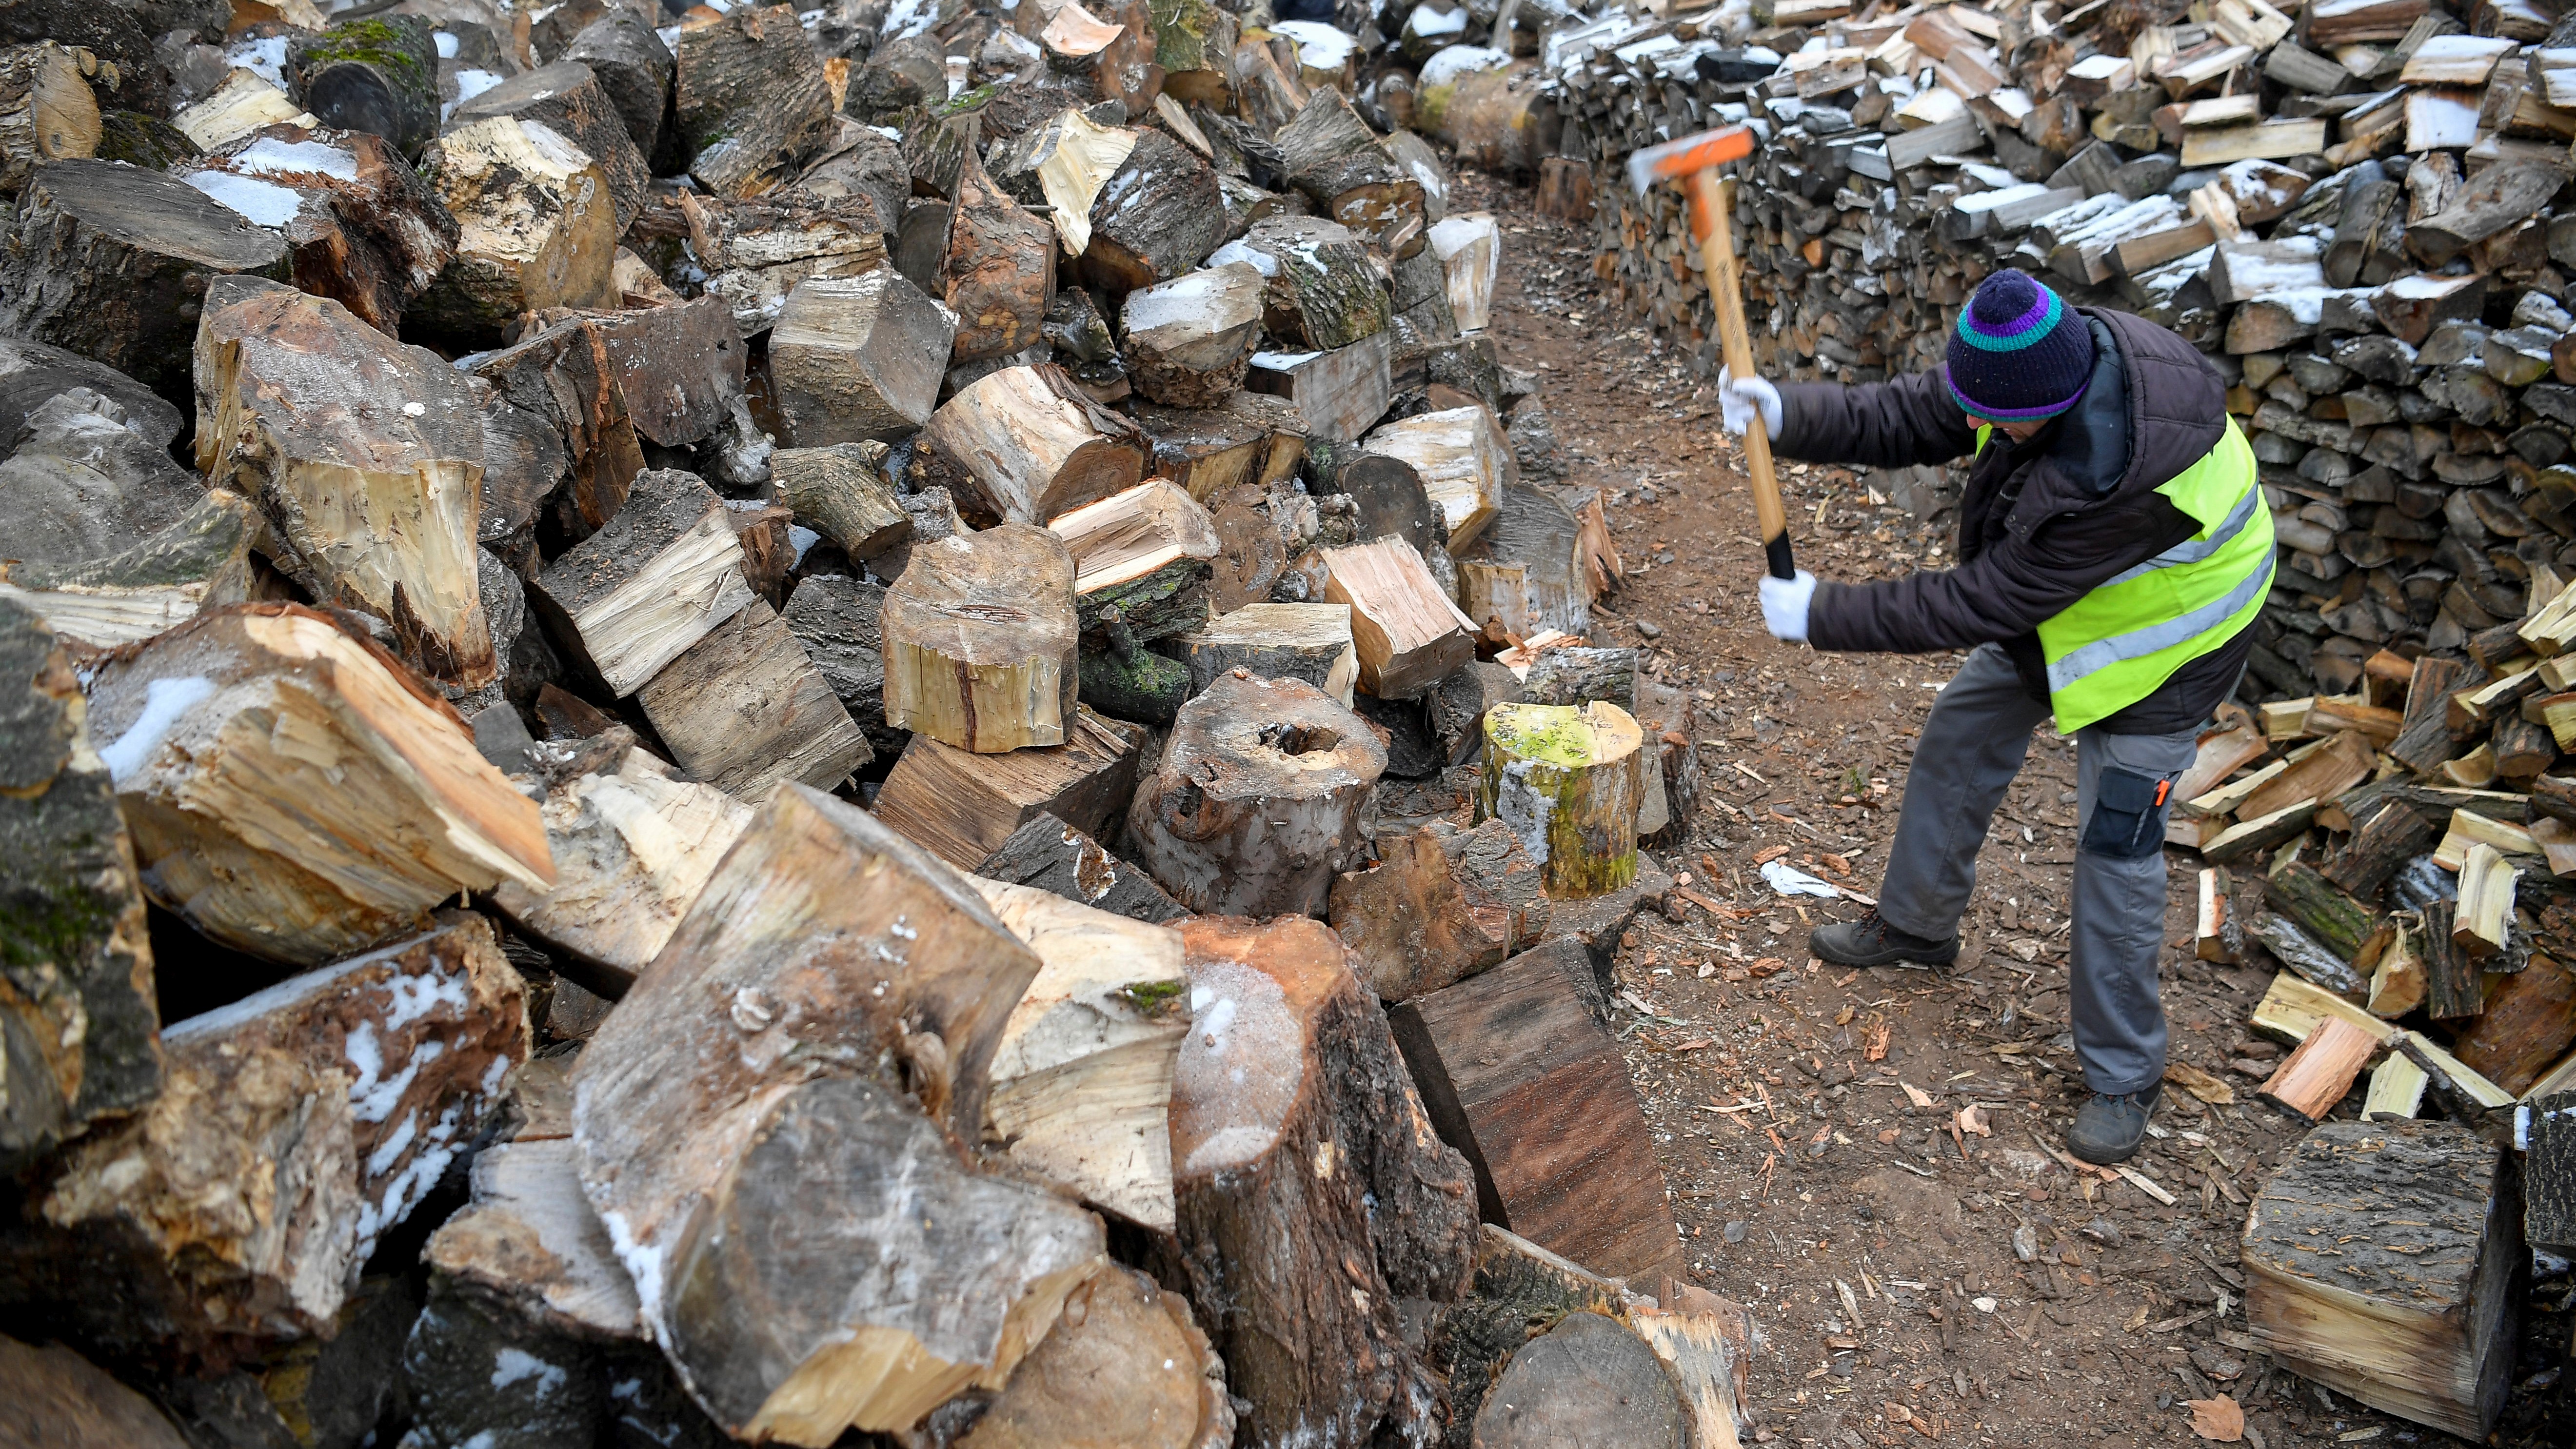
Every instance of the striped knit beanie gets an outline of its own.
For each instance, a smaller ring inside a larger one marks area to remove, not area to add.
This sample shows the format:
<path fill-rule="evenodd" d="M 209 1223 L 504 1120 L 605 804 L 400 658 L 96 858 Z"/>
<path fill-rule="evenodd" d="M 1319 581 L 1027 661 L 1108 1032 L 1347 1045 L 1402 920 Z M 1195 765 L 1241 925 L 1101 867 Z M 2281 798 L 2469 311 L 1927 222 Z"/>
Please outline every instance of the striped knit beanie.
<path fill-rule="evenodd" d="M 2050 418 L 2073 407 L 2087 387 L 2094 361 L 2094 345 L 2087 322 L 2050 289 L 2019 269 L 2006 269 L 1988 276 L 1960 314 L 1957 328 L 1948 345 L 1944 376 L 1954 397 L 1967 412 L 1996 421 L 2027 421 Z"/>

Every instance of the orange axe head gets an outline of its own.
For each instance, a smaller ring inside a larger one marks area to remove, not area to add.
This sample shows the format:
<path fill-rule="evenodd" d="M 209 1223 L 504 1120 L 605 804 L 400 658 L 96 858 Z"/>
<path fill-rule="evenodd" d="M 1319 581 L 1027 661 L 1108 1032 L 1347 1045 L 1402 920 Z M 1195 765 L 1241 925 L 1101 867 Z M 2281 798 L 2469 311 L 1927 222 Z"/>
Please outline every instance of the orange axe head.
<path fill-rule="evenodd" d="M 1628 176 L 1634 190 L 1641 197 L 1657 182 L 1684 179 L 1688 176 L 1752 154 L 1755 136 L 1747 125 L 1733 125 L 1670 141 L 1634 152 L 1628 159 Z"/>

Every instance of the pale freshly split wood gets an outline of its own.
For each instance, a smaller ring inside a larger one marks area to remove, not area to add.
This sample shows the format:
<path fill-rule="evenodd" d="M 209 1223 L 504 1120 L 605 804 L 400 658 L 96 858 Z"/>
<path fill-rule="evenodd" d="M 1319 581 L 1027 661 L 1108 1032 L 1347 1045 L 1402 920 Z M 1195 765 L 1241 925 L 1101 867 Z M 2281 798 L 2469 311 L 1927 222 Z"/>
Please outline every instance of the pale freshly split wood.
<path fill-rule="evenodd" d="M 2198 871 L 2197 883 L 2198 898 L 2195 929 L 2195 955 L 2198 960 L 2230 964 L 2239 958 L 2243 947 L 2243 927 L 2236 917 L 2230 894 L 2230 877 L 2225 867 L 2209 867 Z"/>
<path fill-rule="evenodd" d="M 1057 1449 L 1061 1446 L 1127 1446 L 1131 1449 L 1225 1449 L 1234 1442 L 1235 1416 L 1222 1362 L 1181 1295 L 1160 1289 L 1149 1276 L 1114 1266 L 1069 1295 L 1059 1324 L 1025 1360 L 958 1443 L 959 1449 Z"/>
<path fill-rule="evenodd" d="M 854 807 L 792 783 L 779 791 L 728 855 L 660 957 L 581 1054 L 573 1119 L 585 1190 L 634 1282 L 645 1327 L 716 1422 L 735 1435 L 820 1447 L 850 1428 L 901 1429 L 969 1384 L 997 1388 L 1054 1322 L 1066 1295 L 1103 1268 L 1103 1229 L 1093 1216 L 1036 1188 L 973 1171 L 957 1146 L 982 1134 L 994 1051 L 1041 960 L 1002 925 L 967 880 Z"/>
<path fill-rule="evenodd" d="M 1220 676 L 1240 668 L 1256 678 L 1296 678 L 1312 684 L 1346 708 L 1351 706 L 1360 667 L 1352 635 L 1352 610 L 1346 603 L 1286 604 L 1254 603 L 1236 609 L 1179 638 L 1178 645 L 1191 673 L 1191 692 L 1203 692 Z"/>
<path fill-rule="evenodd" d="M 102 132 L 97 102 L 71 51 L 49 41 L 0 49 L 0 195 L 15 195 L 36 168 L 60 160 L 89 158 L 96 153 Z"/>
<path fill-rule="evenodd" d="M 423 1257 L 434 1271 L 481 1294 L 536 1327 L 579 1339 L 616 1341 L 642 1337 L 637 1290 L 617 1257 L 615 1244 L 582 1192 L 577 1145 L 567 1136 L 533 1137 L 523 1131 L 517 1140 L 497 1143 L 476 1154 L 470 1174 L 471 1201 L 432 1234 Z"/>
<path fill-rule="evenodd" d="M 0 1097 L 10 1108 L 0 1119 L 0 1169 L 15 1171 L 96 1120 L 138 1109 L 154 1096 L 162 1078 L 153 959 L 135 858 L 110 774 L 87 724 L 88 709 L 71 656 L 51 629 L 27 609 L 0 602 L 0 849 L 10 861 L 8 890 L 17 920 L 54 923 L 47 929 L 22 929 L 0 967 L 0 1040 Z"/>
<path fill-rule="evenodd" d="M 798 522 L 839 546 L 854 562 L 872 559 L 912 537 L 912 519 L 898 501 L 898 493 L 883 471 L 887 450 L 881 442 L 865 441 L 814 448 L 783 448 L 772 454 L 771 467 L 778 498 L 793 510 Z"/>
<path fill-rule="evenodd" d="M 1249 263 L 1231 263 L 1198 271 L 1128 293 L 1119 317 L 1128 366 L 1138 391 L 1154 402 L 1184 408 L 1216 407 L 1242 382 L 1261 329 L 1264 282 Z"/>
<path fill-rule="evenodd" d="M 1074 559 L 1060 537 L 1025 522 L 1008 522 L 992 529 L 920 543 L 886 597 L 879 622 L 885 645 L 887 723 L 979 755 L 1064 743 L 1078 688 Z"/>
<path fill-rule="evenodd" d="M 722 500 L 695 474 L 659 468 L 636 476 L 624 509 L 581 544 L 563 554 L 529 585 L 530 600 L 546 614 L 555 643 L 581 661 L 616 695 L 630 695 L 716 626 L 752 602 L 741 549 Z"/>
<path fill-rule="evenodd" d="M 449 913 L 432 931 L 301 975 L 162 1031 L 166 1075 L 160 1095 L 136 1116 L 64 1153 L 33 1191 L 27 1225 L 0 1248 L 0 1283 L 51 1305 L 63 1327 L 126 1349 L 217 1355 L 329 1333 L 369 1254 L 425 1200 L 451 1162 L 470 1147 L 531 1045 L 522 984 L 482 917 Z"/>
<path fill-rule="evenodd" d="M 1433 579 L 1419 552 L 1399 538 L 1323 552 L 1329 572 L 1324 595 L 1326 602 L 1348 605 L 1361 686 L 1380 699 L 1417 698 L 1474 657 L 1475 623 L 1464 616 Z"/>
<path fill-rule="evenodd" d="M 2429 1080 L 2423 1069 L 2402 1053 L 2392 1051 L 2372 1069 L 2360 1115 L 2362 1121 L 2392 1118 L 2415 1118 L 2419 1113 Z"/>
<path fill-rule="evenodd" d="M 2257 1090 L 2260 1095 L 2311 1122 L 2321 1121 L 2350 1089 L 2371 1056 L 2385 1045 L 2381 1036 L 2337 1019 L 2326 1019 L 2292 1052 Z"/>
<path fill-rule="evenodd" d="M 1456 559 L 1464 614 L 1478 622 L 1486 639 L 1501 645 L 1531 637 L 1548 628 L 1575 635 L 1589 633 L 1591 588 L 1584 562 L 1581 522 L 1553 494 L 1515 482 L 1504 487 L 1493 522 L 1476 544 Z"/>
<path fill-rule="evenodd" d="M 762 801 L 782 782 L 793 781 L 829 790 L 874 758 L 870 744 L 793 632 L 766 601 L 756 598 L 669 663 L 636 691 L 636 700 L 680 765 L 696 777 L 750 803 Z"/>
<path fill-rule="evenodd" d="M 615 757 L 549 782 L 540 812 L 557 878 L 547 890 L 507 881 L 494 891 L 493 902 L 520 928 L 575 961 L 582 984 L 612 1000 L 622 996 L 660 951 L 718 863 L 753 817 L 754 809 L 711 785 L 678 779 L 666 765 L 641 750 L 619 745 Z"/>
<path fill-rule="evenodd" d="M 1501 964 L 1514 953 L 1538 944 L 1551 915 L 1535 864 L 1512 832 L 1498 820 L 1463 832 L 1445 824 L 1379 840 L 1379 861 L 1337 878 L 1330 892 L 1328 920 L 1356 957 L 1357 967 L 1382 1000 L 1391 1004 L 1436 991 Z"/>
<path fill-rule="evenodd" d="M 993 1060 L 985 1134 L 1015 1162 L 1075 1192 L 1094 1206 L 1158 1232 L 1174 1228 L 1169 1128 L 1172 1075 L 1191 1017 L 1179 932 L 1077 903 L 1047 890 L 977 877 L 974 883 L 1001 922 L 1038 953 L 1043 965 L 1012 1012 Z"/>
<path fill-rule="evenodd" d="M 2512 922 L 2517 882 L 2521 874 L 2495 847 L 2483 841 L 2467 846 L 2459 865 L 2458 899 L 2451 941 L 2472 958 L 2484 959 L 2504 952 Z"/>
<path fill-rule="evenodd" d="M 995 179 L 1025 202 L 1043 204 L 1067 256 L 1081 256 L 1090 245 L 1092 207 L 1102 188 L 1136 146 L 1140 133 L 1130 128 L 1097 125 L 1079 110 L 1067 109 L 1012 139 L 996 143 L 986 161 Z"/>
<path fill-rule="evenodd" d="M 373 645 L 301 605 L 255 604 L 210 611 L 101 666 L 91 689 L 90 726 L 116 783 L 147 893 L 216 941 L 277 960 L 314 965 L 422 925 L 439 902 L 510 880 L 541 890 L 554 879 L 538 809 L 477 753 L 462 720 Z"/>
<path fill-rule="evenodd" d="M 1077 705 L 1072 711 L 1063 745 L 1019 749 L 1001 754 L 974 754 L 916 732 L 878 793 L 873 812 L 908 839 L 962 869 L 976 869 L 1028 822 L 1049 814 L 1094 837 L 1111 832 L 1134 791 L 1144 730 Z"/>
<path fill-rule="evenodd" d="M 1364 845 L 1374 786 L 1386 767 L 1386 752 L 1364 720 L 1302 680 L 1257 680 L 1230 672 L 1181 706 L 1160 761 L 1140 780 L 1127 819 L 1130 848 L 1176 900 L 1202 913 L 1248 915 L 1321 914 L 1336 872 L 1349 868 Z"/>
<path fill-rule="evenodd" d="M 2333 735 L 2323 748 L 2291 763 L 2289 768 L 2243 798 L 2236 808 L 2241 819 L 2270 814 L 2296 804 L 2317 802 L 2339 794 L 2368 778 L 2375 755 L 2368 740 L 2355 731 L 2345 730 Z"/>
<path fill-rule="evenodd" d="M 552 307 L 612 307 L 617 299 L 610 275 L 618 236 L 614 204 L 597 162 L 543 122 L 497 117 L 457 128 L 440 137 L 422 157 L 422 173 L 460 227 L 455 256 L 437 282 L 415 303 L 421 323 L 462 338 L 498 340 L 520 314 Z"/>
<path fill-rule="evenodd" d="M 1078 618 L 1086 634 L 1105 632 L 1114 640 L 1123 629 L 1130 644 L 1149 642 L 1204 622 L 1208 614 L 1206 581 L 1210 562 L 1224 550 L 1213 518 L 1186 490 L 1162 479 L 1155 479 L 1054 518 L 1048 529 L 1064 540 L 1075 561 Z"/>
<path fill-rule="evenodd" d="M 1519 482 L 1519 471 L 1510 444 L 1489 409 L 1478 404 L 1416 415 L 1379 426 L 1360 442 L 1365 450 L 1399 459 L 1414 468 L 1433 504 L 1441 510 L 1449 528 L 1451 550 L 1463 550 L 1474 542 L 1499 511 L 1505 490 Z"/>
<path fill-rule="evenodd" d="M 1445 218 L 1429 228 L 1429 247 L 1438 256 L 1444 272 L 1450 305 L 1461 333 L 1481 332 L 1489 323 L 1501 252 L 1499 225 L 1491 214 L 1481 212 Z"/>
<path fill-rule="evenodd" d="M 2399 919 L 2390 942 L 2381 950 L 2373 967 L 2366 1007 L 2373 1014 L 2387 1020 L 2396 1020 L 2423 1004 L 2428 988 L 2427 964 L 2421 942 L 2421 924 Z"/>
<path fill-rule="evenodd" d="M 172 115 L 172 125 L 203 151 L 213 151 L 269 125 L 288 124 L 307 127 L 320 126 L 321 121 L 290 99 L 282 89 L 253 71 L 236 66 L 210 96 Z"/>
<path fill-rule="evenodd" d="M 919 435 L 916 456 L 925 481 L 950 486 L 968 513 L 1023 523 L 1040 523 L 1135 484 L 1142 479 L 1149 446 L 1134 423 L 1094 402 L 1063 369 L 1050 363 L 999 369 L 959 391 L 933 413 Z"/>
<path fill-rule="evenodd" d="M 1559 900 L 1590 898 L 1616 891 L 1636 878 L 1636 822 L 1643 785 L 1642 735 L 1632 716 L 1615 705 L 1597 702 L 1576 706 L 1500 703 L 1487 713 L 1484 729 L 1485 764 L 1479 779 L 1477 819 L 1499 818 L 1515 832 L 1542 869 L 1549 897 Z"/>
<path fill-rule="evenodd" d="M 1255 352 L 1250 360 L 1245 384 L 1255 391 L 1280 396 L 1295 405 L 1306 436 L 1331 443 L 1353 443 L 1387 411 L 1392 396 L 1390 335 L 1382 331 L 1335 350 L 1294 353 Z"/>

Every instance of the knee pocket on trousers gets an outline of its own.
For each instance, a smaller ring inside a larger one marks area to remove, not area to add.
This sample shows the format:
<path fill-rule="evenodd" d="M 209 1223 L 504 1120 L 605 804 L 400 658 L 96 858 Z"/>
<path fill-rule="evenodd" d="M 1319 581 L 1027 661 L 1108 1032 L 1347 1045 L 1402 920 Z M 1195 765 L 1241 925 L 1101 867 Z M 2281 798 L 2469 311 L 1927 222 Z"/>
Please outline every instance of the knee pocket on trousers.
<path fill-rule="evenodd" d="M 2171 782 L 2168 777 L 2147 774 L 2109 765 L 2098 774 L 2094 809 L 2079 843 L 2079 850 L 2112 860 L 2142 859 L 2157 854 L 2163 848 Z"/>

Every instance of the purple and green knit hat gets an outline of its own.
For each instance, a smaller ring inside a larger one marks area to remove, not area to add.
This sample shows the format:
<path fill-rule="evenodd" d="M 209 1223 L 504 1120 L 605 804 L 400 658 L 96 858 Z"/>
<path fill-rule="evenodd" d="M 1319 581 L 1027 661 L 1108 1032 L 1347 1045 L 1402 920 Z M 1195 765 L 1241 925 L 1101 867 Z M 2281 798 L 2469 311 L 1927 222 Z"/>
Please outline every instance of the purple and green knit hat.
<path fill-rule="evenodd" d="M 2028 421 L 2052 417 L 2074 406 L 2086 389 L 2096 357 L 2088 323 L 2050 289 L 2022 271 L 2007 269 L 1988 276 L 1959 316 L 1957 328 L 1948 345 L 1944 373 L 1951 392 L 1965 411 L 1998 421 Z"/>

